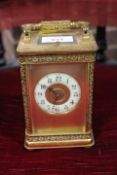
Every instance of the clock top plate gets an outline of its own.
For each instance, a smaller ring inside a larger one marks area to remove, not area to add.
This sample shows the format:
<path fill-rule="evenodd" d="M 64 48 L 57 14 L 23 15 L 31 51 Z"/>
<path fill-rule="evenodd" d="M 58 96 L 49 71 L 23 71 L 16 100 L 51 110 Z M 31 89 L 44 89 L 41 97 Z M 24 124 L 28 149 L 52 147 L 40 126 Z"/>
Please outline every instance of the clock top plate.
<path fill-rule="evenodd" d="M 95 52 L 97 48 L 97 46 L 94 37 L 92 33 L 84 22 L 80 23 L 81 22 L 77 23 L 77 27 L 72 27 L 74 25 L 68 21 L 63 22 L 63 21 L 54 22 L 50 21 L 52 22 L 44 23 L 43 21 L 42 26 L 39 30 L 40 24 L 29 24 L 24 26 L 24 31 L 21 36 L 19 44 L 17 48 L 17 52 L 21 55 L 24 54 L 28 55 L 43 54 L 56 54 L 69 53 L 88 52 Z M 70 29 L 70 24 L 72 24 L 71 27 Z M 82 27 L 78 27 L 78 25 L 81 26 Z"/>

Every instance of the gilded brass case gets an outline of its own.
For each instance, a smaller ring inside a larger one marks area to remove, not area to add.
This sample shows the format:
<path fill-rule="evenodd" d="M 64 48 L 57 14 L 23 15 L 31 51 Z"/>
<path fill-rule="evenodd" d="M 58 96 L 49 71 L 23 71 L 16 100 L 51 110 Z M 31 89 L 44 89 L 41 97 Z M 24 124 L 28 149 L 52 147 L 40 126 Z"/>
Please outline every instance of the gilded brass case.
<path fill-rule="evenodd" d="M 52 21 L 42 22 L 38 24 L 29 24 L 23 26 L 24 31 L 22 35 L 17 49 L 19 57 L 20 67 L 21 72 L 22 90 L 23 98 L 24 102 L 25 122 L 25 147 L 28 149 L 58 148 L 69 147 L 88 147 L 93 145 L 94 141 L 92 129 L 92 110 L 93 88 L 93 75 L 95 56 L 95 52 L 97 48 L 94 38 L 90 30 L 87 22 L 73 22 L 66 20 L 68 21 Z M 41 111 L 41 109 L 36 106 L 34 99 L 33 94 L 35 84 L 43 75 L 57 71 L 64 72 L 69 74 L 75 77 L 79 76 L 78 80 L 81 84 L 82 94 L 82 98 L 80 103 L 75 110 L 71 114 L 67 114 L 55 119 Z M 62 43 L 60 42 L 48 43 L 42 44 L 41 39 L 45 36 L 73 36 L 73 42 Z M 45 119 L 47 121 L 44 123 Z M 66 123 L 64 122 L 66 119 Z"/>

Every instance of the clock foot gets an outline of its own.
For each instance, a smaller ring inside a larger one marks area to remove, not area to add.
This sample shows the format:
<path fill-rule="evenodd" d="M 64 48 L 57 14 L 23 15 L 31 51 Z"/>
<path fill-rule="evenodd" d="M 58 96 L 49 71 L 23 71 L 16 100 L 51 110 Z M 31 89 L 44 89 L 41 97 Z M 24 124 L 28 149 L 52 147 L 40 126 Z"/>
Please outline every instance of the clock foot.
<path fill-rule="evenodd" d="M 70 148 L 77 147 L 88 147 L 86 148 L 93 146 L 95 142 L 94 141 L 93 133 L 91 132 L 89 133 L 78 134 L 70 135 L 59 135 L 43 136 L 35 136 L 27 135 L 25 141 L 24 145 L 26 149 L 30 150 L 37 149 L 41 149 L 58 148 L 68 148 L 72 147 Z"/>

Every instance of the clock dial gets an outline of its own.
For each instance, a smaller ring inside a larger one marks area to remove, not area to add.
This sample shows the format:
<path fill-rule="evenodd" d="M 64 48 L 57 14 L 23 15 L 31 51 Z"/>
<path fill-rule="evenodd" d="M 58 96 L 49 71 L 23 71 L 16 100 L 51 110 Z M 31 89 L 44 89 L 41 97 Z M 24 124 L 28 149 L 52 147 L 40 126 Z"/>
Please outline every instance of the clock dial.
<path fill-rule="evenodd" d="M 50 114 L 62 114 L 67 113 L 74 109 L 78 103 L 80 99 L 81 95 L 81 89 L 79 83 L 71 76 L 67 74 L 63 73 L 50 73 L 52 74 L 48 74 L 43 77 L 38 81 L 34 91 L 34 94 L 36 102 L 41 109 L 46 112 Z"/>

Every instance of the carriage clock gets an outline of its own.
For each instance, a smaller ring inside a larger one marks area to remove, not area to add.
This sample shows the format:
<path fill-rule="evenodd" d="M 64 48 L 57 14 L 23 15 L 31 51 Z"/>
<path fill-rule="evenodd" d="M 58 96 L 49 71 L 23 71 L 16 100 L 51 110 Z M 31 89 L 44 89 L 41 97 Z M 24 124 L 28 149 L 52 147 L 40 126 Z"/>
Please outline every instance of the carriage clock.
<path fill-rule="evenodd" d="M 94 38 L 89 28 L 89 23 L 81 21 L 77 22 L 72 22 L 68 20 L 63 21 L 46 21 L 35 24 L 31 24 L 23 25 L 23 31 L 17 50 L 19 57 L 21 75 L 23 99 L 24 104 L 25 122 L 25 148 L 30 149 L 56 148 L 73 147 L 88 147 L 94 144 L 93 134 L 91 125 L 92 105 L 93 79 L 93 73 L 95 57 L 95 53 L 97 48 Z"/>

